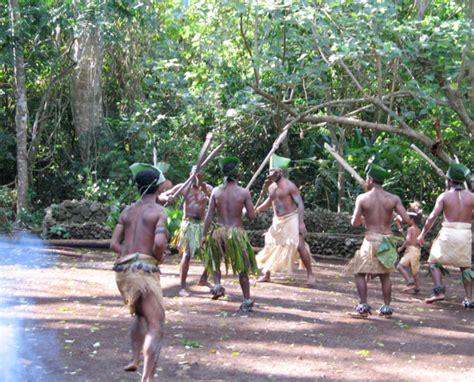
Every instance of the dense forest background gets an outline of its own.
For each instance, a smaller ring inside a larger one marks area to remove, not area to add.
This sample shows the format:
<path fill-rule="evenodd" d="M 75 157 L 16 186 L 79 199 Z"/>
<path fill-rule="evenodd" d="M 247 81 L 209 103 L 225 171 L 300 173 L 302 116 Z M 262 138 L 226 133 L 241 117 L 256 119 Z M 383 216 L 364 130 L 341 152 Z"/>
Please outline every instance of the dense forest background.
<path fill-rule="evenodd" d="M 153 162 L 154 150 L 158 159 L 172 163 L 168 176 L 174 183 L 185 180 L 207 133 L 213 130 L 216 143 L 226 141 L 225 153 L 238 155 L 243 163 L 242 182 L 247 183 L 280 134 L 289 131 L 276 153 L 294 159 L 289 177 L 300 187 L 307 207 L 316 206 L 349 212 L 361 187 L 343 171 L 322 146 L 328 141 L 361 175 L 370 157 L 392 172 L 386 188 L 400 195 L 405 203 L 417 198 L 430 208 L 445 182 L 410 146 L 413 142 L 430 156 L 443 171 L 454 157 L 474 169 L 474 53 L 472 45 L 474 20 L 473 1 L 435 0 L 256 1 L 100 0 L 10 0 L 0 5 L 0 222 L 19 220 L 30 226 L 40 224 L 45 206 L 66 199 L 88 199 L 107 203 L 113 211 L 136 197 L 128 166 L 137 161 Z M 220 183 L 216 162 L 208 165 L 206 177 L 211 184 Z M 251 191 L 258 195 L 264 178 L 261 174 Z"/>

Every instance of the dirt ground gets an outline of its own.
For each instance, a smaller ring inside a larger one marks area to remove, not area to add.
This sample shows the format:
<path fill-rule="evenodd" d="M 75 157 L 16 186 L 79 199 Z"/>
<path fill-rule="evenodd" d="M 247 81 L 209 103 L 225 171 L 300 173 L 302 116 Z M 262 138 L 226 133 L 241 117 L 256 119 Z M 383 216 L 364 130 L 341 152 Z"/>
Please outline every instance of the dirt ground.
<path fill-rule="evenodd" d="M 435 380 L 460 381 L 474 381 L 474 311 L 465 311 L 461 306 L 462 292 L 459 271 L 453 270 L 447 279 L 448 299 L 433 306 L 424 304 L 421 299 L 427 296 L 432 286 L 428 278 L 422 277 L 422 295 L 418 298 L 401 293 L 402 281 L 398 274 L 394 274 L 393 306 L 395 311 L 393 319 L 384 319 L 374 315 L 368 320 L 353 320 L 345 314 L 357 301 L 353 279 L 342 275 L 344 264 L 340 262 L 318 261 L 315 266 L 317 283 L 312 289 L 305 286 L 305 273 L 301 270 L 294 279 L 277 279 L 275 283 L 261 284 L 252 287 L 251 292 L 256 303 L 255 312 L 244 314 L 238 312 L 241 294 L 237 278 L 227 276 L 224 282 L 229 298 L 211 302 L 207 288 L 195 286 L 202 268 L 198 263 L 192 263 L 189 279 L 192 296 L 188 298 L 177 297 L 179 286 L 178 257 L 169 257 L 162 269 L 162 281 L 166 311 L 166 332 L 157 374 L 160 381 L 211 380 L 244 381 L 343 381 L 370 380 L 427 381 Z M 137 381 L 140 377 L 138 372 L 128 373 L 121 370 L 130 358 L 128 332 L 129 314 L 122 305 L 111 268 L 113 257 L 110 252 L 82 252 L 82 257 L 24 253 L 12 255 L 12 250 L 2 250 L 3 261 L 0 266 L 0 335 L 3 339 L 0 348 L 1 366 L 0 379 L 5 381 Z M 370 283 L 369 301 L 375 310 L 381 303 L 380 284 L 375 280 Z"/>

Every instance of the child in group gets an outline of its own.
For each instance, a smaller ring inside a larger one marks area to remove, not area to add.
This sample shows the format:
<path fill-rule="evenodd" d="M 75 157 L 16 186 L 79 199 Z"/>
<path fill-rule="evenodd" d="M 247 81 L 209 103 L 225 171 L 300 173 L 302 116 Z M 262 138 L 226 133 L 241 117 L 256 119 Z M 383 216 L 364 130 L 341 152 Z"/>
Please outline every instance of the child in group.
<path fill-rule="evenodd" d="M 415 201 L 414 203 L 410 203 L 410 207 L 408 210 L 408 215 L 413 219 L 407 230 L 405 241 L 402 246 L 398 250 L 399 254 L 405 251 L 404 255 L 397 266 L 398 271 L 402 274 L 407 283 L 406 287 L 403 290 L 404 292 L 416 294 L 420 293 L 420 284 L 419 275 L 420 263 L 421 249 L 417 243 L 417 238 L 421 231 L 419 227 L 421 222 L 422 212 L 420 207 L 420 203 Z M 409 267 L 411 270 L 414 281 L 410 281 L 410 276 L 408 272 Z"/>

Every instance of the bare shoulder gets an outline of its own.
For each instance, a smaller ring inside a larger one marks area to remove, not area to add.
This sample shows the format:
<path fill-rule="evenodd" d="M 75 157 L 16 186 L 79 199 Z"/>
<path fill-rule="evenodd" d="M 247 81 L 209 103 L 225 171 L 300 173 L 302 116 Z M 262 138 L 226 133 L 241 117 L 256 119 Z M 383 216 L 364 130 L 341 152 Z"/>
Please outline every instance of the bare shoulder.
<path fill-rule="evenodd" d="M 239 194 L 245 197 L 250 196 L 250 191 L 247 189 L 243 187 L 239 186 L 237 187 Z"/>
<path fill-rule="evenodd" d="M 206 183 L 206 189 L 209 191 L 207 192 L 211 192 L 211 194 L 214 188 L 210 185 Z"/>

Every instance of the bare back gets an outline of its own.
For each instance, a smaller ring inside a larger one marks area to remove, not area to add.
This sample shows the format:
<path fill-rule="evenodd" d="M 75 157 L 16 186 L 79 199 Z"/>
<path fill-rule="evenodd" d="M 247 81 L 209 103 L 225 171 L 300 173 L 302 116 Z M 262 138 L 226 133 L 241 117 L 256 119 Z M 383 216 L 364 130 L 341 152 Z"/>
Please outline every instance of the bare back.
<path fill-rule="evenodd" d="M 421 231 L 416 225 L 412 225 L 407 229 L 407 233 L 405 242 L 407 246 L 418 246 L 417 242 L 417 238 Z"/>
<path fill-rule="evenodd" d="M 250 192 L 244 188 L 240 187 L 235 181 L 230 181 L 226 184 L 218 187 L 213 191 L 209 208 L 216 209 L 218 217 L 217 220 L 219 224 L 230 227 L 242 227 L 242 213 L 244 206 L 251 220 L 255 215 L 254 207 L 251 198 Z"/>
<path fill-rule="evenodd" d="M 276 216 L 283 216 L 288 214 L 298 209 L 293 196 L 295 191 L 299 194 L 297 188 L 292 182 L 282 176 L 278 182 L 279 183 L 273 183 L 269 188 L 269 197 L 273 207 Z"/>
<path fill-rule="evenodd" d="M 466 190 L 458 190 L 450 189 L 439 196 L 434 209 L 441 208 L 446 222 L 458 222 L 471 223 L 472 215 L 474 208 L 474 194 Z"/>
<path fill-rule="evenodd" d="M 368 231 L 386 234 L 390 234 L 392 232 L 391 227 L 391 222 L 394 210 L 407 222 L 410 221 L 405 209 L 402 204 L 399 197 L 383 190 L 382 188 L 377 187 L 361 195 L 359 195 L 356 201 L 356 207 L 354 212 L 353 221 L 358 221 L 363 217 L 365 222 L 366 230 Z"/>
<path fill-rule="evenodd" d="M 167 216 L 161 206 L 153 202 L 149 203 L 140 200 L 125 209 L 122 213 L 119 219 L 119 225 L 122 225 L 122 233 L 119 229 L 118 235 L 123 237 L 123 244 L 121 248 L 121 256 L 125 256 L 129 254 L 140 253 L 147 255 L 154 256 L 155 233 L 157 228 L 165 226 Z M 115 231 L 113 241 L 117 233 Z"/>

